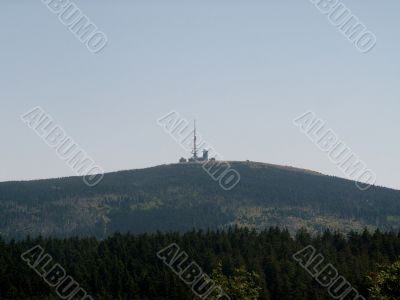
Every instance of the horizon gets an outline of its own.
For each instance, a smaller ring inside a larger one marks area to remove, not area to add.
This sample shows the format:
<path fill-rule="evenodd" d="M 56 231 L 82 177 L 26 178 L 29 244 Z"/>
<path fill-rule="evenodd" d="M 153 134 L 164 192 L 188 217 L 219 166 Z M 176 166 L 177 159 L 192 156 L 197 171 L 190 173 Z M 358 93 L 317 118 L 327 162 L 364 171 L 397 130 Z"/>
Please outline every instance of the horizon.
<path fill-rule="evenodd" d="M 239 161 L 237 160 L 218 160 L 219 162 L 236 163 L 251 163 L 267 165 L 273 167 L 283 168 L 288 170 L 293 169 L 306 172 L 306 174 L 317 176 L 326 176 L 349 181 L 355 181 L 348 178 L 332 175 L 322 173 L 315 170 L 289 165 L 279 165 L 267 162 L 248 160 Z M 111 170 L 104 173 L 104 175 L 121 172 L 137 171 L 142 170 L 164 166 L 175 165 L 185 165 L 196 164 L 200 165 L 200 162 L 187 162 L 183 163 L 176 161 L 178 162 L 166 162 L 161 164 L 138 168 L 123 169 L 115 170 Z M 80 178 L 85 176 L 74 175 L 69 176 L 55 177 L 43 178 L 39 178 L 16 180 L 12 180 L 0 181 L 0 184 L 5 183 L 32 182 L 30 181 L 41 181 L 58 179 L 71 178 L 75 177 Z M 393 190 L 400 191 L 400 189 L 392 188 L 387 186 L 379 185 L 372 185 L 375 187 L 380 188 L 384 188 Z"/>
<path fill-rule="evenodd" d="M 400 279 L 400 141 L 396 138 L 400 124 L 399 42 L 398 35 L 400 2 L 323 0 L 287 1 L 201 0 L 140 1 L 130 0 L 2 0 L 0 4 L 0 104 L 0 259 L 6 271 L 0 273 L 0 299 L 203 299 L 246 300 L 370 299 L 397 298 Z"/>
<path fill-rule="evenodd" d="M 19 117 L 38 105 L 56 121 L 105 172 L 143 168 L 164 163 L 188 154 L 158 126 L 157 119 L 174 109 L 186 120 L 196 119 L 199 132 L 226 159 L 263 161 L 313 170 L 327 175 L 349 178 L 293 124 L 293 120 L 308 111 L 314 112 L 376 175 L 376 185 L 399 189 L 400 144 L 395 137 L 399 126 L 397 112 L 400 108 L 397 78 L 400 62 L 397 58 L 400 48 L 400 42 L 394 38 L 399 22 L 396 13 L 400 8 L 399 2 L 381 4 L 371 0 L 346 4 L 377 38 L 376 47 L 363 54 L 338 31 L 311 1 L 289 3 L 256 1 L 251 5 L 240 1 L 168 2 L 143 3 L 121 0 L 117 5 L 103 1 L 75 1 L 80 8 L 108 38 L 107 45 L 96 54 L 82 44 L 45 4 L 38 2 L 4 0 L 0 12 L 2 45 L 0 98 L 4 108 L 0 112 L 0 133 L 2 137 L 0 182 L 74 176 L 73 172 Z"/>

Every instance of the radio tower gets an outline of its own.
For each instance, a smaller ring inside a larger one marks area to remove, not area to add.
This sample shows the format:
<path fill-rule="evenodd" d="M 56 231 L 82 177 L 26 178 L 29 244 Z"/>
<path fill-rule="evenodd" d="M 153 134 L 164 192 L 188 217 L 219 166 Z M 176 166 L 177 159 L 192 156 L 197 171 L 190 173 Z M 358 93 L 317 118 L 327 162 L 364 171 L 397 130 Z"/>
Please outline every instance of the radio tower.
<path fill-rule="evenodd" d="M 196 128 L 196 120 L 194 120 L 194 141 L 192 155 L 193 153 L 193 159 L 196 160 L 197 160 L 198 156 L 197 155 L 197 143 Z"/>

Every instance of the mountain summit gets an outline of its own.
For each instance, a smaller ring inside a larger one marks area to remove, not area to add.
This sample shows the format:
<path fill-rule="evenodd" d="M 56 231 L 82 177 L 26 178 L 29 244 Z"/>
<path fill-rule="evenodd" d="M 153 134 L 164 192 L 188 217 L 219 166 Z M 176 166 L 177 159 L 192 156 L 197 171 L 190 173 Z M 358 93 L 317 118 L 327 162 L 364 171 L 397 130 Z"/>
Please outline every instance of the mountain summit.
<path fill-rule="evenodd" d="M 260 229 L 270 226 L 286 227 L 291 231 L 304 227 L 316 233 L 329 228 L 347 232 L 366 228 L 396 229 L 400 227 L 400 191 L 374 186 L 366 191 L 359 190 L 352 181 L 320 174 L 312 171 L 249 161 L 243 162 L 228 162 L 240 175 L 240 182 L 233 190 L 227 191 L 223 189 L 207 174 L 199 163 L 184 163 L 164 165 L 143 169 L 107 173 L 101 183 L 95 187 L 89 187 L 84 184 L 81 177 L 73 177 L 32 181 L 0 183 L 0 235 L 6 238 L 20 238 L 27 235 L 82 236 L 94 235 L 98 237 L 104 237 L 117 231 L 134 233 L 177 230 L 182 231 L 197 228 L 223 228 L 234 225 Z"/>

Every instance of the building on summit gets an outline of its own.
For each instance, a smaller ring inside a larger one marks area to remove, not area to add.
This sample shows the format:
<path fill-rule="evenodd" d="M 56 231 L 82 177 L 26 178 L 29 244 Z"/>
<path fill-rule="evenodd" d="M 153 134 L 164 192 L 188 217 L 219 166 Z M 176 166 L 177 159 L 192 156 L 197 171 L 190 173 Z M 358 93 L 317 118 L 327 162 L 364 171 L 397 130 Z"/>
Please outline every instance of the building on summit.
<path fill-rule="evenodd" d="M 208 161 L 209 159 L 209 151 L 207 149 L 203 149 L 202 151 L 202 155 L 200 158 L 198 155 L 199 150 L 198 149 L 197 144 L 196 125 L 196 121 L 194 121 L 194 126 L 193 145 L 192 155 L 191 157 L 187 159 L 183 157 L 179 160 L 180 163 L 193 162 L 201 162 Z M 216 159 L 212 158 L 209 160 L 214 160 Z"/>

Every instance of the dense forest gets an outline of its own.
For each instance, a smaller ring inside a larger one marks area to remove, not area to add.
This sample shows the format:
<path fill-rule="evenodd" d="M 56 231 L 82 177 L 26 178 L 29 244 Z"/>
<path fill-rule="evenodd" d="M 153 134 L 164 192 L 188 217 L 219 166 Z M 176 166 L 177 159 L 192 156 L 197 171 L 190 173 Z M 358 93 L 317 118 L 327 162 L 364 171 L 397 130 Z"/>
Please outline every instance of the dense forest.
<path fill-rule="evenodd" d="M 53 288 L 49 287 L 37 273 L 21 258 L 22 254 L 37 244 L 47 253 L 95 299 L 194 299 L 192 292 L 181 280 L 156 254 L 173 242 L 178 246 L 209 275 L 216 274 L 214 270 L 220 266 L 220 275 L 229 278 L 239 268 L 255 274 L 253 283 L 257 288 L 258 299 L 295 300 L 310 299 L 308 300 L 331 299 L 325 290 L 292 258 L 294 254 L 310 244 L 349 281 L 366 298 L 371 294 L 371 283 L 368 277 L 377 279 L 379 269 L 400 259 L 400 234 L 392 232 L 383 233 L 378 230 L 372 233 L 366 230 L 360 233 L 351 232 L 346 235 L 328 231 L 318 235 L 311 235 L 302 229 L 293 237 L 288 231 L 274 227 L 259 232 L 254 230 L 234 228 L 221 231 L 207 231 L 195 230 L 183 233 L 124 234 L 117 233 L 103 240 L 92 238 L 72 238 L 62 239 L 41 237 L 7 241 L 0 239 L 0 299 L 56 299 Z"/>
<path fill-rule="evenodd" d="M 105 238 L 116 232 L 130 232 L 135 233 L 154 232 L 158 230 L 183 232 L 193 229 L 222 229 L 234 225 L 251 227 L 260 230 L 273 226 L 287 227 L 292 234 L 300 228 L 305 228 L 314 233 L 322 232 L 328 228 L 344 232 L 380 229 L 384 230 L 399 229 L 400 223 L 400 191 L 375 186 L 366 191 L 359 190 L 352 181 L 323 175 L 312 171 L 247 161 L 245 162 L 230 162 L 232 168 L 241 175 L 240 183 L 231 191 L 225 191 L 202 169 L 201 165 L 188 163 L 164 165 L 146 169 L 126 171 L 105 174 L 103 181 L 95 187 L 86 186 L 81 177 L 76 177 L 19 182 L 8 182 L 0 183 L 0 234 L 6 239 L 23 238 L 27 235 L 64 237 L 73 236 Z"/>

